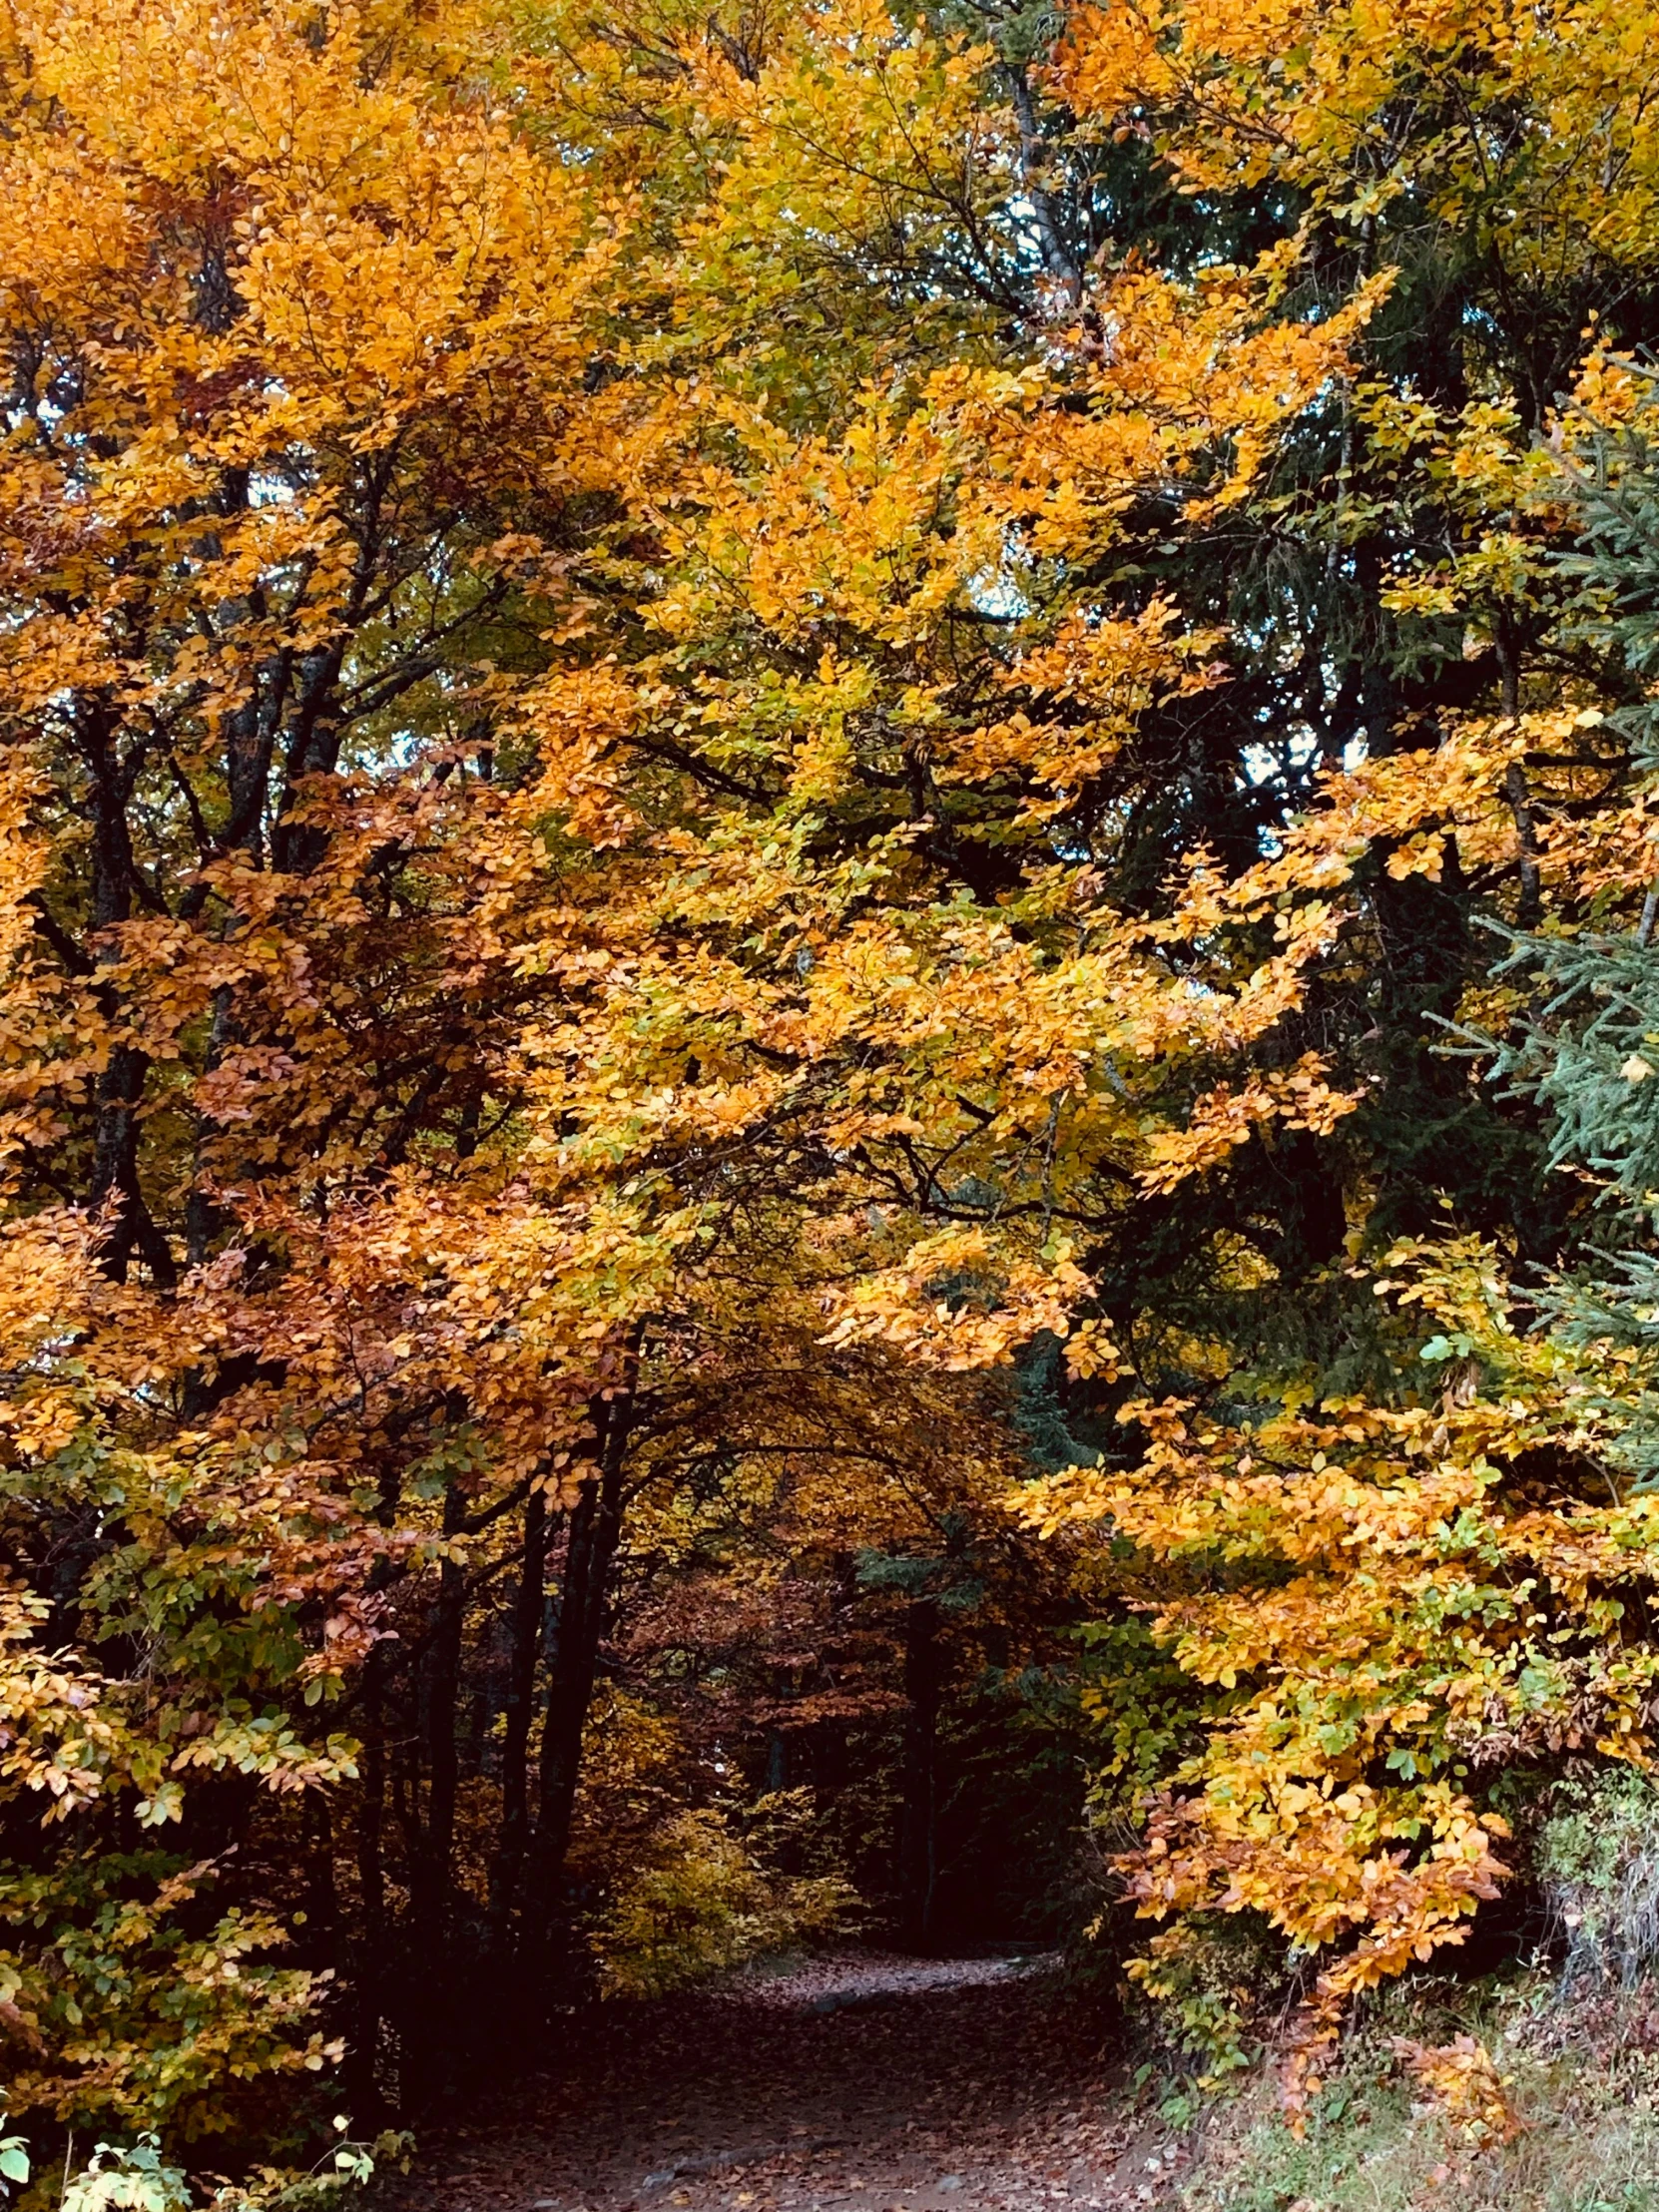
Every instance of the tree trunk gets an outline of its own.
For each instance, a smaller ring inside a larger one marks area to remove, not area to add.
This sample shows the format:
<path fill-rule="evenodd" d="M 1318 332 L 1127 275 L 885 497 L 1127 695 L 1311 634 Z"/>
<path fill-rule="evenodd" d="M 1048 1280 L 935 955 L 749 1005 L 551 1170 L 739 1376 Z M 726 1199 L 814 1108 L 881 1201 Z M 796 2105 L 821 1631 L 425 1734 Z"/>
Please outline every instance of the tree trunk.
<path fill-rule="evenodd" d="M 525 1505 L 522 1561 L 513 1611 L 504 1711 L 501 1824 L 490 1886 L 491 1949 L 499 1958 L 508 1948 L 519 1900 L 530 1839 L 529 1746 L 533 1715 L 535 1674 L 543 1610 L 548 1521 L 544 1493 L 534 1490 Z"/>
<path fill-rule="evenodd" d="M 426 1666 L 426 1719 L 428 1784 L 421 1892 L 415 1902 L 416 1939 L 443 1940 L 452 1884 L 452 1858 L 458 1782 L 457 1711 L 465 1601 L 465 1572 L 459 1559 L 443 1559 L 433 1636 Z M 457 1535 L 465 1516 L 465 1495 L 452 1483 L 445 1494 L 443 1532 L 449 1539 Z"/>
<path fill-rule="evenodd" d="M 465 1572 L 460 1560 L 443 1560 L 431 1642 L 422 1671 L 421 1696 L 427 1770 L 424 1823 L 415 1815 L 409 1925 L 411 1972 L 399 2029 L 405 2057 L 404 2102 L 424 2110 L 442 2089 L 455 2030 L 454 2005 L 457 1999 L 454 1916 L 453 1851 L 458 1782 L 457 1711 L 465 1602 Z M 444 1494 L 443 1534 L 455 1537 L 465 1517 L 465 1495 L 455 1483 Z"/>
<path fill-rule="evenodd" d="M 929 1597 L 910 1602 L 905 1615 L 904 1685 L 907 1701 L 902 1748 L 901 1811 L 898 1858 L 900 1938 L 907 1949 L 925 1953 L 933 1947 L 937 1847 L 937 1727 L 942 1681 L 942 1655 L 937 1602 Z"/>
<path fill-rule="evenodd" d="M 391 2116 L 392 2107 L 380 2075 L 381 2024 L 396 2003 L 392 1982 L 392 1930 L 385 1862 L 385 1825 L 389 1794 L 387 1694 L 393 1647 L 379 1641 L 371 1646 L 364 1660 L 362 1734 L 364 1749 L 363 1788 L 356 1820 L 355 1847 L 361 1903 L 361 1936 L 353 1954 L 354 2035 L 347 2057 L 358 2124 L 376 2124 Z M 374 1517 L 382 1528 L 393 1527 L 401 1500 L 401 1478 L 394 1465 L 384 1471 Z M 370 1569 L 369 1588 L 377 1597 L 387 1591 L 395 1570 L 384 1555 Z"/>
<path fill-rule="evenodd" d="M 355 2028 L 348 2054 L 349 2077 L 359 2125 L 384 2116 L 384 2095 L 376 2073 L 389 1932 L 383 1846 L 386 1770 L 381 1679 L 385 1663 L 382 1648 L 375 1645 L 366 1656 L 363 1701 L 363 1787 L 356 1818 L 356 1855 L 361 1904 L 361 1939 L 353 1977 Z"/>
<path fill-rule="evenodd" d="M 625 1351 L 623 1382 L 593 1404 L 597 1471 L 583 1482 L 570 1519 L 564 1578 L 549 1656 L 548 1697 L 540 1748 L 537 1822 L 528 1855 L 528 1891 L 523 1922 L 527 1998 L 534 2016 L 545 2019 L 563 1962 L 566 1936 L 563 1884 L 579 1777 L 584 1727 L 592 1699 L 612 1569 L 622 1529 L 624 1464 L 635 1415 L 640 1330 L 635 1328 Z"/>

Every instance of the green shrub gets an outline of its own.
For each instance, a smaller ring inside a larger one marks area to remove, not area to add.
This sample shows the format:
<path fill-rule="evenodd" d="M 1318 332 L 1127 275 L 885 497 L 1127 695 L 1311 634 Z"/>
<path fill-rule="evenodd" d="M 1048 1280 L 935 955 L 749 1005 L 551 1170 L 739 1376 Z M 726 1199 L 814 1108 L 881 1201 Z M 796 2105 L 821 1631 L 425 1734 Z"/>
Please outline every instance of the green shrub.
<path fill-rule="evenodd" d="M 1659 1962 L 1659 1787 L 1640 1771 L 1620 1767 L 1558 1784 L 1551 1813 L 1540 1832 L 1534 1858 L 1562 1953 L 1559 1987 L 1564 1998 L 1606 1987 L 1633 1989 Z"/>

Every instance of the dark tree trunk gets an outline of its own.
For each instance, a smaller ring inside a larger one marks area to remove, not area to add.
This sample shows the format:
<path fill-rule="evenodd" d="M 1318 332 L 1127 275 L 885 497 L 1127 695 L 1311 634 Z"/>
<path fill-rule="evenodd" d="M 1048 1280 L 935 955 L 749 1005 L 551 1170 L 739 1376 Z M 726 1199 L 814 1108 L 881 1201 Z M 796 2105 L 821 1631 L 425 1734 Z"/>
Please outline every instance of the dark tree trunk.
<path fill-rule="evenodd" d="M 936 1600 L 921 1597 L 906 1607 L 904 1635 L 904 1687 L 907 1701 L 902 1744 L 901 1809 L 898 1854 L 899 1935 L 906 1948 L 928 1952 L 935 1941 L 934 1909 L 937 1868 L 937 1729 L 943 1673 L 939 1613 Z"/>
<path fill-rule="evenodd" d="M 125 1282 L 135 1252 L 149 1268 L 157 1284 L 168 1290 L 176 1284 L 177 1271 L 171 1248 L 150 1213 L 140 1187 L 137 1156 L 140 1112 L 150 1061 L 144 1053 L 124 1044 L 113 1049 L 99 1085 L 89 1202 L 93 1210 L 109 1209 L 109 1226 L 100 1249 L 100 1266 L 113 1281 Z"/>
<path fill-rule="evenodd" d="M 356 1818 L 355 1846 L 360 1898 L 360 1937 L 353 1949 L 353 2007 L 355 2031 L 347 2056 L 358 2123 L 375 2125 L 391 2116 L 394 2106 L 380 2075 L 381 2025 L 395 2008 L 392 1949 L 393 1932 L 385 1862 L 385 1825 L 391 1785 L 387 1696 L 395 1646 L 377 1641 L 365 1657 L 362 1700 L 363 1785 Z M 401 1477 L 394 1464 L 384 1470 L 374 1517 L 383 1529 L 393 1527 L 401 1500 Z M 383 1597 L 395 1573 L 389 1558 L 379 1558 L 368 1576 L 371 1593 Z"/>
<path fill-rule="evenodd" d="M 425 1703 L 428 1785 L 419 1894 L 415 1901 L 416 1937 L 442 1941 L 452 1887 L 452 1862 L 458 1779 L 457 1710 L 465 1603 L 465 1571 L 459 1559 L 443 1560 L 431 1646 L 426 1660 Z M 458 1535 L 465 1516 L 465 1495 L 452 1483 L 445 1494 L 443 1529 L 446 1538 Z"/>
<path fill-rule="evenodd" d="M 529 1745 L 533 1715 L 535 1674 L 543 1611 L 548 1522 L 544 1493 L 537 1490 L 526 1501 L 520 1574 L 513 1609 L 504 1706 L 501 1822 L 496 1856 L 491 1872 L 491 1950 L 499 1957 L 507 1950 L 518 1906 L 530 1838 Z"/>
<path fill-rule="evenodd" d="M 465 1571 L 458 1559 L 444 1559 L 430 1644 L 421 1673 L 420 1702 L 427 1770 L 424 1822 L 414 1817 L 409 1928 L 411 1970 L 399 2029 L 404 2055 L 403 2099 L 415 2109 L 427 2109 L 443 2089 L 455 2034 L 456 1958 L 453 1853 L 458 1781 L 457 1712 L 465 1605 Z M 443 1528 L 446 1537 L 458 1534 L 465 1517 L 465 1494 L 453 1483 L 445 1493 Z M 411 1811 L 419 1799 L 411 1792 Z"/>
<path fill-rule="evenodd" d="M 544 2016 L 553 1998 L 566 1946 L 564 1874 L 579 1779 L 583 1733 L 594 1690 L 613 1565 L 622 1530 L 626 1450 L 635 1418 L 639 1334 L 636 1329 L 626 1352 L 623 1382 L 593 1404 L 596 1472 L 584 1481 L 570 1518 L 564 1577 L 549 1654 L 547 1705 L 540 1747 L 537 1819 L 528 1854 L 528 1885 L 523 1924 L 527 1997 L 534 2013 Z"/>
<path fill-rule="evenodd" d="M 383 1980 L 389 1936 L 383 1842 L 386 1789 L 382 1673 L 385 1662 L 382 1647 L 374 1647 L 366 1657 L 363 1699 L 363 1787 L 357 1810 L 355 1843 L 361 1906 L 361 1934 L 353 1980 L 355 2027 L 348 2058 L 353 2096 L 359 2115 L 382 2116 L 383 2099 L 376 2066 L 383 2001 Z"/>

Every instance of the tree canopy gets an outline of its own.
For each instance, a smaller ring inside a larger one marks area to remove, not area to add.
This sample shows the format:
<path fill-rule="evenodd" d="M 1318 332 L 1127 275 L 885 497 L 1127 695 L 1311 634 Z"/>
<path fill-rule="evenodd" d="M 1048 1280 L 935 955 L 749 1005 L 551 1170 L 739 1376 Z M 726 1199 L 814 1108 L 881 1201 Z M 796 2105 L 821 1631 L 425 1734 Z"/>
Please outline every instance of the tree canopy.
<path fill-rule="evenodd" d="M 1649 1760 L 1659 1693 L 1655 1195 L 1659 415 L 1659 43 L 1641 5 L 1129 0 L 1072 8 L 564 0 L 13 0 L 1 16 L 0 985 L 0 2025 L 11 2114 L 41 2145 L 102 2128 L 252 2171 L 346 2102 L 370 2128 L 535 2039 L 576 1988 L 648 1992 L 862 1914 L 924 1948 L 964 1930 L 1079 1927 L 1080 1836 L 1120 1837 L 1107 1887 L 1140 1913 L 1126 1967 L 1214 2071 L 1239 2058 L 1252 2022 L 1201 1968 L 1215 1923 L 1265 1930 L 1297 1994 L 1292 2109 L 1355 1994 L 1452 1945 L 1525 1870 L 1527 1796 L 1572 1762 Z"/>

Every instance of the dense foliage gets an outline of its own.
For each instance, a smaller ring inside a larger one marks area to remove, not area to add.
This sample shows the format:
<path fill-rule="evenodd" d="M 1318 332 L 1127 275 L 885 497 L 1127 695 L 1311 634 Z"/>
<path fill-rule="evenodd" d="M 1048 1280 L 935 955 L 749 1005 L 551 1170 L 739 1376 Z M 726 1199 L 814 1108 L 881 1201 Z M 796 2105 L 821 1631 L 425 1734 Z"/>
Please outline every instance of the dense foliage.
<path fill-rule="evenodd" d="M 524 2047 L 583 1986 L 645 1993 L 863 1917 L 917 1944 L 1088 1920 L 1081 1828 L 1115 1839 L 1109 1884 L 1152 1920 L 1128 1968 L 1214 2069 L 1249 2042 L 1248 1991 L 1217 1967 L 1216 1926 L 1271 1943 L 1298 1998 L 1293 2104 L 1354 1993 L 1461 1939 L 1526 1861 L 1516 1806 L 1574 1762 L 1645 1762 L 1659 1705 L 1659 406 L 1641 352 L 1659 336 L 1659 51 L 1644 7 L 1335 0 L 912 10 L 860 0 L 717 11 L 648 0 L 15 0 L 0 17 L 0 2028 L 12 2121 L 52 2155 L 90 2128 L 192 2167 L 309 2159 L 340 2105 L 371 2128 Z"/>

